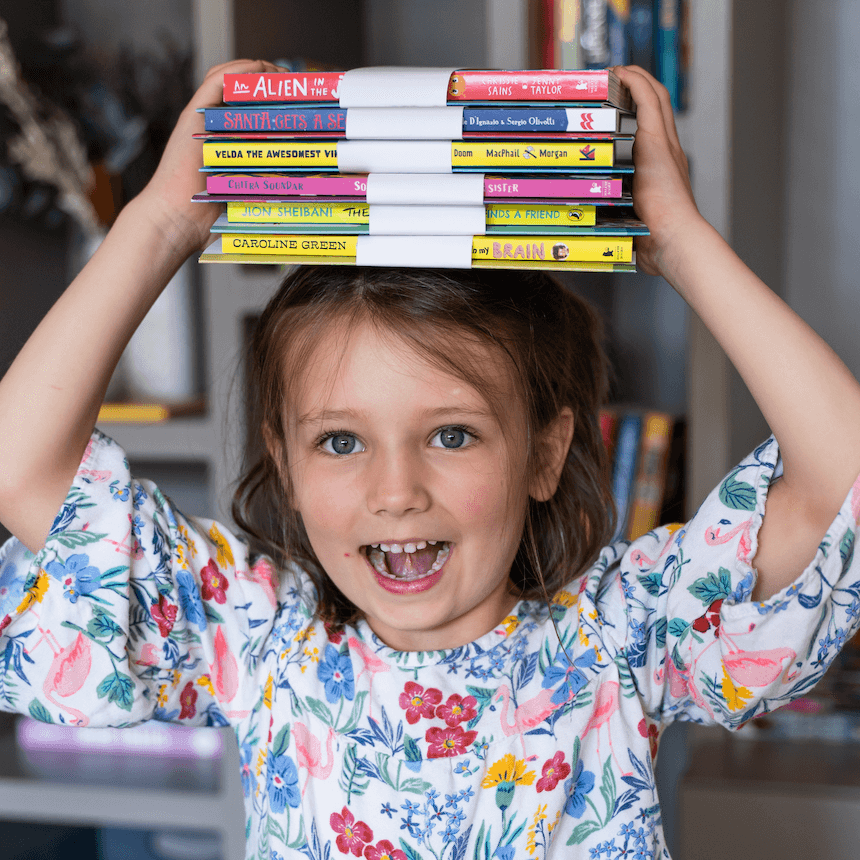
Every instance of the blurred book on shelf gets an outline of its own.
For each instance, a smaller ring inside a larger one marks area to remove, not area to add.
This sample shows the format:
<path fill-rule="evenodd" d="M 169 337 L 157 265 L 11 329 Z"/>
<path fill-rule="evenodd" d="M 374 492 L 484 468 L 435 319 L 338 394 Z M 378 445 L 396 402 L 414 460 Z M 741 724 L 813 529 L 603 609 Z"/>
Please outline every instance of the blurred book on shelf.
<path fill-rule="evenodd" d="M 205 414 L 206 402 L 202 395 L 181 403 L 133 402 L 111 402 L 103 403 L 99 411 L 97 423 L 157 423 L 180 417 L 199 416 Z"/>
<path fill-rule="evenodd" d="M 610 456 L 612 488 L 617 517 L 615 538 L 636 539 L 659 525 L 684 520 L 684 471 L 685 423 L 682 419 L 661 411 L 625 406 L 612 406 L 601 410 L 600 423 L 604 443 Z"/>
<path fill-rule="evenodd" d="M 679 112 L 688 108 L 689 74 L 691 66 L 690 15 L 690 0 L 542 0 L 529 21 L 533 32 L 531 41 L 533 61 L 547 68 L 570 69 L 600 68 L 618 65 L 637 64 L 656 76 L 668 89 L 674 109 Z"/>

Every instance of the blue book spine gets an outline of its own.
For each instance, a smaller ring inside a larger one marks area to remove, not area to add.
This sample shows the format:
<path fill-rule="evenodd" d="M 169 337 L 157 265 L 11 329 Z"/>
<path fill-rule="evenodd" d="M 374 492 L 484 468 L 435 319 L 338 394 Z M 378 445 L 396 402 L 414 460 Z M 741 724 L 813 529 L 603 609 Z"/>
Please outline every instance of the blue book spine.
<path fill-rule="evenodd" d="M 617 514 L 616 530 L 613 539 L 618 539 L 626 533 L 626 526 L 636 472 L 642 420 L 638 414 L 630 413 L 623 416 L 618 429 L 612 476 L 612 492 Z"/>
<path fill-rule="evenodd" d="M 631 9 L 629 0 L 608 0 L 607 7 L 607 20 L 609 55 L 609 66 L 626 65 L 631 62 L 630 57 L 629 38 Z"/>
<path fill-rule="evenodd" d="M 653 74 L 655 70 L 655 64 L 653 40 L 654 11 L 653 0 L 632 0 L 630 22 L 630 62 L 640 66 Z"/>
<path fill-rule="evenodd" d="M 680 26 L 681 4 L 680 0 L 656 0 L 656 65 L 657 77 L 668 89 L 673 110 L 681 110 L 680 69 L 680 45 L 681 31 Z"/>
<path fill-rule="evenodd" d="M 204 112 L 205 131 L 248 132 L 344 132 L 346 127 L 346 109 L 327 107 L 310 108 L 306 107 L 232 107 L 230 108 L 206 108 Z"/>

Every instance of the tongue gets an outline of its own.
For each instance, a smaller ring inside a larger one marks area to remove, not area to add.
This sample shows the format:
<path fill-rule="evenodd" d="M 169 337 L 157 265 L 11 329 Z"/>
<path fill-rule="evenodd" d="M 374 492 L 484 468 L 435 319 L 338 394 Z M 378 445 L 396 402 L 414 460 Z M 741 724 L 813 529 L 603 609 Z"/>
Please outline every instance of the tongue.
<path fill-rule="evenodd" d="M 401 577 L 406 576 L 412 577 L 426 574 L 435 561 L 441 548 L 439 544 L 435 546 L 430 545 L 413 553 L 400 552 L 402 553 L 385 552 L 385 556 L 388 569 L 393 575 Z"/>

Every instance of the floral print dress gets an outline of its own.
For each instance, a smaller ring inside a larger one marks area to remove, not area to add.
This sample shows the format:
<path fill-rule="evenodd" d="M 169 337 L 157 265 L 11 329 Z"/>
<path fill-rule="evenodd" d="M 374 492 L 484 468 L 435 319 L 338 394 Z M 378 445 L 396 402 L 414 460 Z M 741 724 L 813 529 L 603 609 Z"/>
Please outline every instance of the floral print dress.
<path fill-rule="evenodd" d="M 35 558 L 13 539 L 0 552 L 0 708 L 72 725 L 125 726 L 149 719 L 233 727 L 239 742 L 247 819 L 247 857 L 391 860 L 523 860 L 548 857 L 667 858 L 653 771 L 660 733 L 674 719 L 721 723 L 731 729 L 810 690 L 860 619 L 860 567 L 853 556 L 860 506 L 860 482 L 853 488 L 810 564 L 794 584 L 764 603 L 750 603 L 756 538 L 770 482 L 780 467 L 776 442 L 766 442 L 729 474 L 687 525 L 661 528 L 634 542 L 607 546 L 591 569 L 553 597 L 550 606 L 523 600 L 500 626 L 466 646 L 439 652 L 393 652 L 363 622 L 332 635 L 313 617 L 313 590 L 302 571 L 277 571 L 219 524 L 179 514 L 153 484 L 131 479 L 123 451 L 96 431 L 45 547 Z"/>

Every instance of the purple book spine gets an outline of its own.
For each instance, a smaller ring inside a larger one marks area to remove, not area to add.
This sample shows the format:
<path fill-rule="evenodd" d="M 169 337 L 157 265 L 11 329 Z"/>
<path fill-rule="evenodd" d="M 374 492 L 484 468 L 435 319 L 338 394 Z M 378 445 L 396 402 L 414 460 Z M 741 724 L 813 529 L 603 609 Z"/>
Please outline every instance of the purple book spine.
<path fill-rule="evenodd" d="M 617 198 L 622 196 L 622 179 L 597 178 L 531 179 L 518 179 L 514 177 L 491 177 L 487 176 L 484 183 L 485 198 L 508 198 L 515 197 L 538 198 L 569 198 L 573 199 L 588 198 Z"/>

